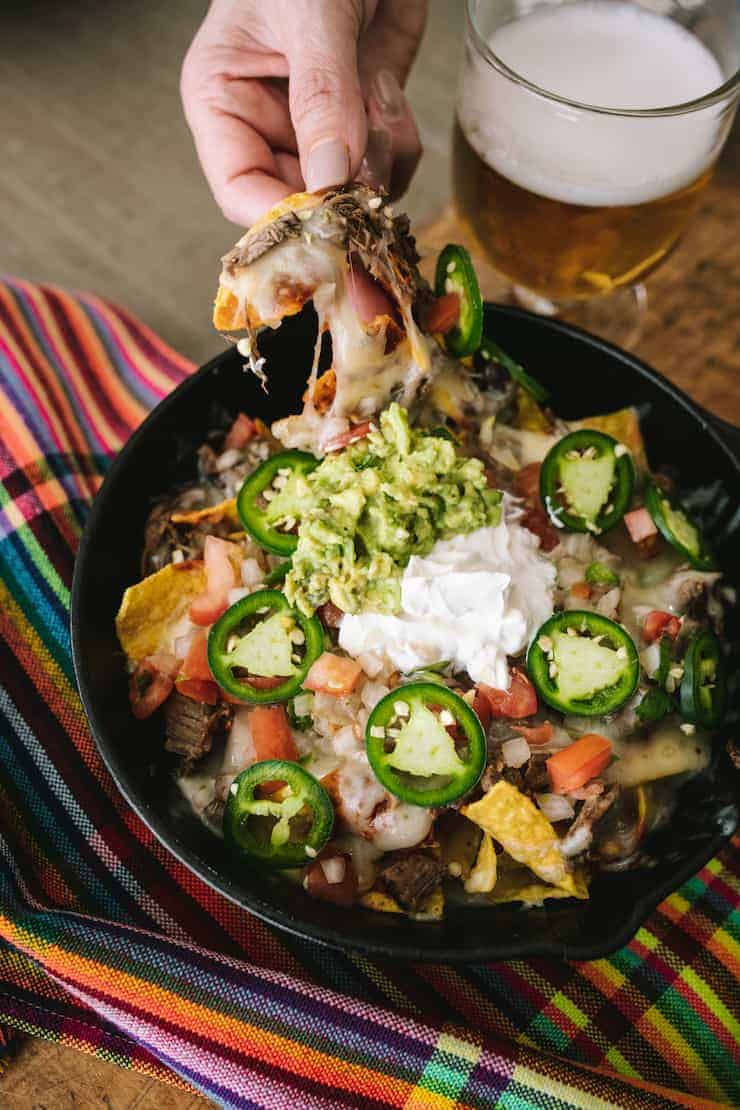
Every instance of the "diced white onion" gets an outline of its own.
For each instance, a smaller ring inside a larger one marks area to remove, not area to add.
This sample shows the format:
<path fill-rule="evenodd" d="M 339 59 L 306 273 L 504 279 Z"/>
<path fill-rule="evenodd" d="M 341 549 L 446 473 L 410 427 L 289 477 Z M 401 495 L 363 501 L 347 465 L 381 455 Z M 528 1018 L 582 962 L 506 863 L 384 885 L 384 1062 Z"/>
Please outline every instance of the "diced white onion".
<path fill-rule="evenodd" d="M 385 684 L 369 681 L 363 685 L 361 692 L 361 700 L 363 705 L 369 710 L 373 708 L 381 698 L 389 693 L 389 689 Z"/>
<path fill-rule="evenodd" d="M 610 618 L 616 615 L 621 598 L 621 588 L 615 587 L 606 592 L 599 600 L 596 605 L 597 612 Z"/>
<path fill-rule="evenodd" d="M 253 587 L 261 583 L 263 579 L 264 573 L 256 559 L 252 558 L 247 558 L 242 562 L 241 569 L 241 574 L 242 582 L 245 587 Z"/>
<path fill-rule="evenodd" d="M 333 745 L 335 753 L 340 756 L 348 756 L 357 751 L 359 747 L 354 729 L 351 725 L 340 728 L 334 736 Z"/>
<path fill-rule="evenodd" d="M 573 807 L 569 800 L 562 795 L 546 793 L 537 795 L 537 802 L 544 815 L 552 822 L 569 819 L 573 817 L 574 811 Z"/>
<path fill-rule="evenodd" d="M 235 448 L 231 448 L 222 453 L 216 460 L 216 468 L 219 473 L 227 470 L 236 465 L 242 461 L 242 452 Z"/>
<path fill-rule="evenodd" d="M 504 742 L 501 749 L 505 764 L 511 767 L 517 768 L 525 764 L 530 758 L 530 749 L 526 740 L 522 737 L 518 737 Z"/>
<path fill-rule="evenodd" d="M 174 653 L 177 659 L 184 659 L 187 655 L 197 631 L 193 631 L 181 637 L 176 638 L 174 642 Z"/>
<path fill-rule="evenodd" d="M 384 665 L 383 660 L 373 653 L 363 653 L 357 656 L 357 660 L 360 664 L 364 672 L 371 678 L 377 677 L 383 669 Z"/>
<path fill-rule="evenodd" d="M 660 643 L 656 641 L 643 650 L 639 655 L 640 661 L 648 676 L 652 678 L 659 668 L 660 662 Z"/>
<path fill-rule="evenodd" d="M 304 693 L 295 697 L 293 705 L 295 713 L 298 717 L 308 716 L 311 712 L 313 703 L 313 695 L 310 693 Z"/>
<path fill-rule="evenodd" d="M 230 607 L 245 597 L 249 595 L 250 591 L 247 587 L 234 587 L 228 591 L 228 603 Z"/>
<path fill-rule="evenodd" d="M 345 876 L 346 870 L 346 860 L 342 857 L 333 857 L 322 861 L 321 859 L 320 864 L 326 880 L 328 884 L 335 885 L 342 882 Z"/>

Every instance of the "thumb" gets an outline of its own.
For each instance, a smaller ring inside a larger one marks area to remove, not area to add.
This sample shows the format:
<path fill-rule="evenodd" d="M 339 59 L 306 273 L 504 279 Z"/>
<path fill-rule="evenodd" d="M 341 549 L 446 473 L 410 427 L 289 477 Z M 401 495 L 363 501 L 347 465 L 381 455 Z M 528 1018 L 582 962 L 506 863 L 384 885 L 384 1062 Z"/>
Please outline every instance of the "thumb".
<path fill-rule="evenodd" d="M 289 65 L 289 104 L 296 136 L 303 178 L 309 191 L 315 191 L 344 183 L 357 173 L 367 143 L 367 122 L 357 65 L 357 42 L 361 27 L 358 5 L 351 0 L 325 0 L 325 2 L 296 6 L 302 13 L 310 9 L 310 22 L 293 8 L 292 26 L 286 29 L 285 51 Z"/>

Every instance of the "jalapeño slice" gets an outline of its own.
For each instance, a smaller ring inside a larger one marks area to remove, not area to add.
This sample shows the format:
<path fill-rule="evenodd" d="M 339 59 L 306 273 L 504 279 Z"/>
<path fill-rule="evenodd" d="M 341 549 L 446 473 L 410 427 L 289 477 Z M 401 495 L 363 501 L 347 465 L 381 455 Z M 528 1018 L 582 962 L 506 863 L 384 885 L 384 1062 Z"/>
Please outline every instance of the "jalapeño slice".
<path fill-rule="evenodd" d="M 234 697 L 249 703 L 271 703 L 285 701 L 298 692 L 310 667 L 324 650 L 324 634 L 320 621 L 314 617 L 308 617 L 292 607 L 283 594 L 276 590 L 264 589 L 247 596 L 228 609 L 212 627 L 208 640 L 208 658 L 210 670 L 220 687 Z"/>
<path fill-rule="evenodd" d="M 687 721 L 707 729 L 715 727 L 720 723 L 724 712 L 726 696 L 726 678 L 724 662 L 719 641 L 710 629 L 701 629 L 691 639 L 684 661 L 684 672 L 679 691 L 681 714 Z"/>
<path fill-rule="evenodd" d="M 550 393 L 540 382 L 536 380 L 517 362 L 512 358 L 496 343 L 489 336 L 484 336 L 478 350 L 478 357 L 486 361 L 491 361 L 503 367 L 508 373 L 511 379 L 527 391 L 538 403 L 543 404 L 549 399 Z"/>
<path fill-rule="evenodd" d="M 629 452 L 611 436 L 595 430 L 581 429 L 568 434 L 552 447 L 542 465 L 540 473 L 540 495 L 545 508 L 555 526 L 572 531 L 599 534 L 612 528 L 619 522 L 630 505 L 634 484 L 634 469 Z"/>
<path fill-rule="evenodd" d="M 334 809 L 329 795 L 316 779 L 299 764 L 277 759 L 256 763 L 236 777 L 230 788 L 224 815 L 224 834 L 228 844 L 239 853 L 275 868 L 300 867 L 313 860 L 332 834 L 334 819 Z"/>
<path fill-rule="evenodd" d="M 460 302 L 459 318 L 455 327 L 444 336 L 445 345 L 451 354 L 459 358 L 474 354 L 480 345 L 482 336 L 483 310 L 481 294 L 476 274 L 469 253 L 464 247 L 449 243 L 438 257 L 435 279 L 435 292 L 437 296 L 452 293 L 458 294 Z"/>
<path fill-rule="evenodd" d="M 474 711 L 456 694 L 447 688 L 430 682 L 416 682 L 398 687 L 379 701 L 371 713 L 366 726 L 366 751 L 372 769 L 383 786 L 401 800 L 419 806 L 434 807 L 448 804 L 472 788 L 481 776 L 486 762 L 486 739 L 481 723 Z"/>
<path fill-rule="evenodd" d="M 688 560 L 696 569 L 710 570 L 715 566 L 712 554 L 698 527 L 683 507 L 669 496 L 666 492 L 651 479 L 647 484 L 645 492 L 645 503 L 652 520 L 667 542 Z"/>
<path fill-rule="evenodd" d="M 571 610 L 556 614 L 543 624 L 532 641 L 527 658 L 529 675 L 539 694 L 548 704 L 566 714 L 581 716 L 601 716 L 618 709 L 635 691 L 639 677 L 639 662 L 637 650 L 629 634 L 619 625 L 605 617 L 588 611 Z"/>
<path fill-rule="evenodd" d="M 319 465 L 315 457 L 305 452 L 290 450 L 275 455 L 265 461 L 246 479 L 237 497 L 237 510 L 245 530 L 265 549 L 276 554 L 289 556 L 296 550 L 298 539 L 295 530 L 300 514 L 300 507 L 305 494 L 305 477 Z"/>

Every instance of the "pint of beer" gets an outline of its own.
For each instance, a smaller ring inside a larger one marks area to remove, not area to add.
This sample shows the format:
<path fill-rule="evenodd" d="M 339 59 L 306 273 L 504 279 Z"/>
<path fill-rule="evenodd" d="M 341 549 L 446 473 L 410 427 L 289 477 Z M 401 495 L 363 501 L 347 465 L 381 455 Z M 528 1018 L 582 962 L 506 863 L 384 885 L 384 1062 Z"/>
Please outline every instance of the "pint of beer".
<path fill-rule="evenodd" d="M 467 50 L 459 92 L 454 148 L 454 189 L 460 214 L 496 267 L 512 281 L 554 300 L 586 299 L 641 280 L 673 248 L 693 212 L 726 137 L 737 102 L 738 82 L 726 73 L 734 68 L 729 46 L 723 63 L 699 37 L 680 23 L 627 0 L 585 0 L 537 5 L 521 0 L 523 15 L 507 0 L 468 0 Z"/>

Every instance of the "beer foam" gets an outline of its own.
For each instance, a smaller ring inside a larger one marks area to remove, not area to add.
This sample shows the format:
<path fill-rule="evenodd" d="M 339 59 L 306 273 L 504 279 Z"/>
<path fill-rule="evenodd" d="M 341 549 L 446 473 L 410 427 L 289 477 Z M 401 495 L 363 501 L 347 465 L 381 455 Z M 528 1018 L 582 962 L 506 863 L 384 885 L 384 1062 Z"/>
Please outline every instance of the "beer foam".
<path fill-rule="evenodd" d="M 621 206 L 641 203 L 671 194 L 695 181 L 717 157 L 724 137 L 721 109 L 717 106 L 670 117 L 620 117 L 584 111 L 538 96 L 499 72 L 477 55 L 464 69 L 458 103 L 459 121 L 471 145 L 486 163 L 513 183 L 549 198 L 575 204 Z M 623 0 L 578 0 L 561 6 L 545 7 L 499 28 L 489 39 L 490 48 L 510 69 L 543 89 L 582 103 L 605 108 L 658 108 L 684 103 L 710 93 L 724 82 L 719 62 L 697 37 L 672 20 Z"/>

